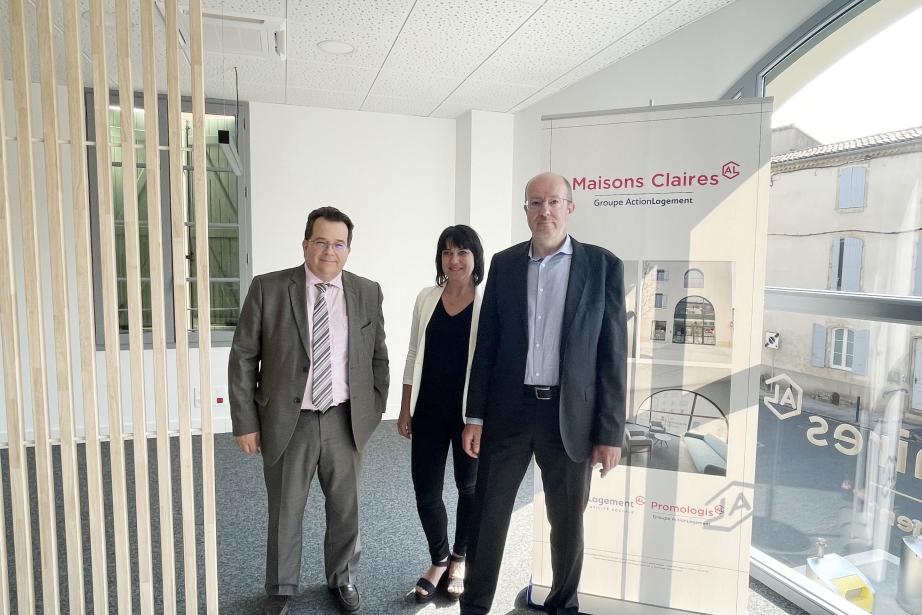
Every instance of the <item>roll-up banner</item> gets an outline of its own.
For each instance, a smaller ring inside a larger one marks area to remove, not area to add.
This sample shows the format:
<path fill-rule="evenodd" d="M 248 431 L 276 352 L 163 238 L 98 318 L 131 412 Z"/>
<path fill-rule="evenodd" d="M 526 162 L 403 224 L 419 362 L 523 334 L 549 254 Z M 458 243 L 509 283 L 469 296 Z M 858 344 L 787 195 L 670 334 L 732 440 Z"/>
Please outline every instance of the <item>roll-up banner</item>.
<path fill-rule="evenodd" d="M 607 247 L 624 261 L 629 356 L 627 414 L 621 465 L 602 479 L 595 472 L 585 520 L 585 555 L 580 588 L 580 611 L 595 614 L 634 612 L 629 603 L 643 604 L 642 612 L 687 612 L 729 615 L 745 612 L 747 602 L 760 363 L 770 154 L 770 99 L 745 100 L 642 108 L 543 118 L 545 168 L 569 178 L 576 206 L 568 228 L 575 239 Z M 540 478 L 536 472 L 534 541 L 531 602 L 542 604 L 552 583 L 550 535 Z"/>

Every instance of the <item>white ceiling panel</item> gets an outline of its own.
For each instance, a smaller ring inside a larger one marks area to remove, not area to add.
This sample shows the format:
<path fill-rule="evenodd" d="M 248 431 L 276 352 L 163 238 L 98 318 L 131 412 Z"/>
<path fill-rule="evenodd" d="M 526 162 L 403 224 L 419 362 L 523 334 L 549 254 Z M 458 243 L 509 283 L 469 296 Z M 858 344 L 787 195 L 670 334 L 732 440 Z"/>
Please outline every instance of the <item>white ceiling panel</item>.
<path fill-rule="evenodd" d="M 238 67 L 240 99 L 245 100 L 454 118 L 470 109 L 501 111 L 520 110 L 594 73 L 711 12 L 729 4 L 729 0 L 203 0 L 207 11 L 286 18 L 286 60 L 217 53 L 205 55 L 207 97 L 232 99 L 236 93 L 233 68 Z M 110 86 L 117 84 L 114 14 L 115 0 L 102 0 L 106 8 L 107 57 Z M 139 29 L 139 1 L 131 0 L 133 88 L 142 89 Z M 0 0 L 0 49 L 5 77 L 9 79 L 8 0 Z M 88 0 L 75 0 L 81 8 L 81 41 L 88 68 L 84 79 L 91 85 Z M 55 12 L 59 81 L 64 84 L 62 37 L 63 0 L 55 0 Z M 348 42 L 355 50 L 343 56 L 327 55 L 316 46 L 322 39 Z M 165 50 L 164 24 L 158 11 L 155 22 L 158 50 Z M 182 92 L 189 93 L 190 67 L 181 54 Z M 157 66 L 159 90 L 165 90 L 165 51 L 161 53 Z M 35 0 L 26 0 L 33 39 Z M 34 65 L 35 41 L 31 40 L 30 63 Z M 37 68 L 31 68 L 32 79 L 38 81 Z"/>
<path fill-rule="evenodd" d="M 343 91 L 359 91 L 365 93 L 369 90 L 378 71 L 374 68 L 369 68 L 300 61 L 288 60 L 287 86 L 298 88 Z"/>
<path fill-rule="evenodd" d="M 345 27 L 357 30 L 374 31 L 397 34 L 407 17 L 414 2 L 413 0 L 287 0 L 288 19 L 326 26 Z"/>
<path fill-rule="evenodd" d="M 365 97 L 365 93 L 357 92 L 343 92 L 328 90 L 305 89 L 292 87 L 288 87 L 286 103 L 294 105 L 355 110 L 359 109 Z"/>
<path fill-rule="evenodd" d="M 535 91 L 534 87 L 483 81 L 468 79 L 444 102 L 449 103 L 464 104 L 484 110 L 504 112 L 527 98 Z"/>
<path fill-rule="evenodd" d="M 337 26 L 320 25 L 302 22 L 289 21 L 287 25 L 288 57 L 292 59 L 343 65 L 379 68 L 395 40 L 395 36 L 377 31 L 366 31 Z M 327 40 L 347 41 L 355 47 L 354 52 L 344 55 L 337 55 L 324 52 L 317 47 L 318 43 Z"/>
<path fill-rule="evenodd" d="M 392 70 L 381 73 L 371 89 L 370 95 L 411 99 L 415 98 L 441 101 L 453 91 L 462 82 L 456 77 L 450 77 L 413 73 L 406 73 Z"/>
<path fill-rule="evenodd" d="M 406 114 L 412 115 L 427 116 L 439 105 L 440 100 L 430 100 L 410 99 L 395 97 L 373 96 L 368 96 L 365 101 L 362 107 L 363 111 Z"/>
<path fill-rule="evenodd" d="M 569 57 L 546 55 L 518 53 L 505 46 L 499 49 L 476 69 L 470 78 L 481 81 L 491 81 L 504 83 L 542 87 L 578 64 L 579 60 Z"/>
<path fill-rule="evenodd" d="M 398 44 L 404 40 L 412 40 L 418 37 L 435 38 L 444 41 L 452 40 L 484 47 L 496 48 L 518 29 L 537 9 L 536 5 L 512 1 L 500 2 L 493 0 L 418 0 L 404 27 Z"/>

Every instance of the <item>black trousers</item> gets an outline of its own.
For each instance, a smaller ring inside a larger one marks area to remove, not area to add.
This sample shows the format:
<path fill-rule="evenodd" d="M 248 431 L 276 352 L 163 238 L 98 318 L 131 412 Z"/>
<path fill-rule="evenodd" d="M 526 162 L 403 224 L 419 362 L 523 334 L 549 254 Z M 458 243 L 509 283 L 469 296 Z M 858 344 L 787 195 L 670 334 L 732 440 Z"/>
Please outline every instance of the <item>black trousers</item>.
<path fill-rule="evenodd" d="M 556 391 L 550 400 L 540 400 L 526 396 L 521 410 L 522 415 L 513 420 L 486 421 L 482 438 L 472 535 L 469 546 L 465 591 L 461 598 L 461 614 L 481 615 L 489 612 L 495 593 L 511 515 L 518 489 L 533 455 L 541 472 L 550 529 L 553 584 L 544 605 L 549 613 L 575 615 L 578 611 L 578 590 L 583 560 L 583 515 L 588 502 L 591 473 L 590 461 L 574 462 L 568 457 L 562 442 L 559 426 L 559 397 Z"/>
<path fill-rule="evenodd" d="M 411 470 L 419 517 L 428 543 L 430 555 L 433 563 L 444 560 L 449 554 L 447 511 L 442 496 L 448 449 L 452 451 L 455 482 L 458 492 L 458 503 L 453 552 L 458 555 L 466 555 L 477 471 L 477 460 L 465 455 L 461 445 L 461 433 L 464 427 L 459 410 L 451 412 L 424 407 L 418 407 L 412 419 Z"/>

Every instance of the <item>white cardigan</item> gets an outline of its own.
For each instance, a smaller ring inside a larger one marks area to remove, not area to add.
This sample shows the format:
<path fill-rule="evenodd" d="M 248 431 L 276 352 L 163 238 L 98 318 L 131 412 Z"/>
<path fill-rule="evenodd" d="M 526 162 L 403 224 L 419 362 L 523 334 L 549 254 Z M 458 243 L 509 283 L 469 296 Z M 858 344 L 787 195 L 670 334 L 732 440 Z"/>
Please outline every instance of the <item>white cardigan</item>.
<path fill-rule="evenodd" d="M 425 287 L 418 295 L 415 303 L 409 345 L 403 379 L 403 384 L 412 386 L 410 402 L 410 414 L 413 415 L 417 401 L 424 361 L 426 328 L 433 313 L 442 296 L 443 286 Z M 480 284 L 475 289 L 475 294 L 468 350 L 468 356 L 462 404 L 462 415 L 466 419 L 466 404 L 471 365 L 475 349 L 478 324 L 483 294 Z"/>

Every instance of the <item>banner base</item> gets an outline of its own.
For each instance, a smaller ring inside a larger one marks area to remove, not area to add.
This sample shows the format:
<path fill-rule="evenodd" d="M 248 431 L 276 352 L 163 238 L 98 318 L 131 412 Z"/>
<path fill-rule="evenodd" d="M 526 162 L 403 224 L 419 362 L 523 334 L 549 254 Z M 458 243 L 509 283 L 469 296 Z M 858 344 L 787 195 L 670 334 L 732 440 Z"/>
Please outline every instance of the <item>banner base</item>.
<path fill-rule="evenodd" d="M 619 600 L 612 598 L 594 595 L 579 593 L 580 613 L 586 615 L 607 615 L 611 614 L 624 615 L 649 615 L 654 613 L 658 615 L 704 615 L 699 612 L 673 609 L 656 605 Z M 550 587 L 540 585 L 530 582 L 527 591 L 527 605 L 531 608 L 542 608 L 544 601 L 550 592 Z"/>

